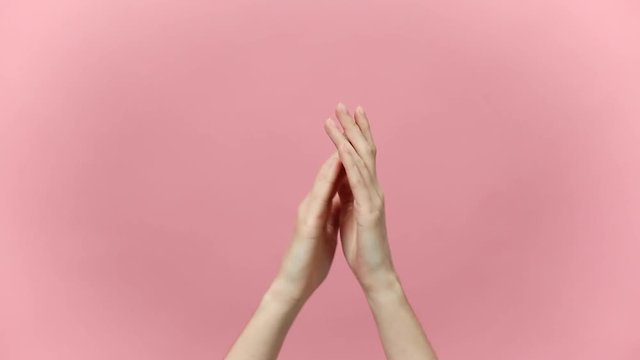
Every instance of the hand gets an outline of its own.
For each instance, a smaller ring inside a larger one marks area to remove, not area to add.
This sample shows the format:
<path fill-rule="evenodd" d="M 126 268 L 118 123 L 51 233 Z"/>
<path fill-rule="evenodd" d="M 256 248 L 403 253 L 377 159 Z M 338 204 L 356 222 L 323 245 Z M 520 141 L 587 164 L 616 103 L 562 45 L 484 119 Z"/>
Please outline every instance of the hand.
<path fill-rule="evenodd" d="M 376 172 L 376 148 L 367 117 L 361 106 L 356 109 L 355 118 L 350 115 L 345 105 L 339 102 L 335 113 L 342 126 L 344 134 L 330 117 L 325 123 L 325 130 L 337 148 L 346 173 L 346 181 L 341 181 L 338 187 L 341 207 L 340 222 L 341 243 L 347 262 L 365 291 L 371 291 L 386 284 L 391 280 L 395 280 L 395 272 L 390 253 L 387 236 L 384 206 L 384 196 L 379 184 Z"/>
<path fill-rule="evenodd" d="M 338 154 L 334 153 L 322 166 L 317 175 L 311 190 L 299 205 L 295 227 L 292 241 L 284 258 L 279 272 L 271 289 L 271 293 L 288 301 L 304 302 L 322 282 L 326 277 L 330 268 L 335 252 L 339 225 L 340 203 L 337 193 L 337 185 L 343 176 L 340 171 L 341 167 Z"/>

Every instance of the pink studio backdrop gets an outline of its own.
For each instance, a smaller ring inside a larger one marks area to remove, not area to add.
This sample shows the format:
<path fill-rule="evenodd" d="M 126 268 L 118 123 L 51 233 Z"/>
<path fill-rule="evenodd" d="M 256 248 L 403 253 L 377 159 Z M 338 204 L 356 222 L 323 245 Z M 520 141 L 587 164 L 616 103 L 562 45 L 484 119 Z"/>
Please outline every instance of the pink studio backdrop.
<path fill-rule="evenodd" d="M 308 189 L 318 166 L 333 149 L 321 126 L 338 101 L 367 108 L 378 144 L 380 177 L 387 197 L 389 232 L 396 263 L 408 295 L 442 359 L 640 359 L 640 7 L 636 1 L 245 1 L 146 1 L 116 0 L 47 1 L 3 0 L 0 4 L 0 358 L 4 360 L 46 359 L 220 359 L 246 323 L 275 272 L 291 235 L 296 206 Z M 330 276 L 302 311 L 282 348 L 281 359 L 384 359 L 374 324 L 365 300 L 339 252 Z"/>

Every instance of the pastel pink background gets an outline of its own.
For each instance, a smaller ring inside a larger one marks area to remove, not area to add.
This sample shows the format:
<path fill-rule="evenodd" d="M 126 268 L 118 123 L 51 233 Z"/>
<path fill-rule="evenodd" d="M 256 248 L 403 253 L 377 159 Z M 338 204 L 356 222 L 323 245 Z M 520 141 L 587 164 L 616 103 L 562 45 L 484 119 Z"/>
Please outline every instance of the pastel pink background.
<path fill-rule="evenodd" d="M 0 3 L 0 359 L 220 359 L 242 329 L 272 278 L 290 238 L 296 207 L 309 187 L 319 164 L 333 150 L 321 127 L 338 101 L 367 108 L 379 148 L 380 177 L 387 197 L 388 223 L 394 258 L 409 297 L 442 359 L 640 359 L 640 4 L 635 1 L 225 1 L 144 1 L 118 0 L 46 1 L 5 0 Z M 289 334 L 281 359 L 384 359 L 374 324 L 365 300 L 339 253 L 329 278 L 303 310 Z"/>

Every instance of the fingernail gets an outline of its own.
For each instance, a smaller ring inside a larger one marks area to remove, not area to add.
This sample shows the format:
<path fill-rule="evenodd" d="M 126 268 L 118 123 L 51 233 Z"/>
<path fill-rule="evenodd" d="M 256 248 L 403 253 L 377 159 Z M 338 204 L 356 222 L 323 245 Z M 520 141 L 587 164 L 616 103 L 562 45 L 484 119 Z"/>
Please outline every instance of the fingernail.
<path fill-rule="evenodd" d="M 346 105 L 344 103 L 340 102 L 338 104 L 338 109 L 342 111 L 347 111 Z"/>
<path fill-rule="evenodd" d="M 357 111 L 360 115 L 364 115 L 364 108 L 363 110 L 362 106 L 358 106 L 356 110 L 357 110 Z"/>

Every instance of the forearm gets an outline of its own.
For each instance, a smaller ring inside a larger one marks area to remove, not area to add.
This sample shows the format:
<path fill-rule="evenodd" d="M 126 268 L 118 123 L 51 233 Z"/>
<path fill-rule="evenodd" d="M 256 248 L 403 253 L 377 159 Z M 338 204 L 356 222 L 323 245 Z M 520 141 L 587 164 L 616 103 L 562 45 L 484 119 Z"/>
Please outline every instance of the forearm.
<path fill-rule="evenodd" d="M 292 296 L 287 286 L 276 280 L 265 294 L 253 316 L 225 358 L 227 360 L 266 360 L 276 359 L 289 329 L 304 303 L 303 299 Z"/>
<path fill-rule="evenodd" d="M 436 355 L 430 345 L 420 323 L 410 305 L 397 276 L 393 271 L 382 276 L 375 286 L 365 290 L 368 302 L 374 316 L 387 359 L 392 360 L 400 359 L 404 360 L 417 359 L 415 360 L 436 359 Z"/>

